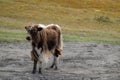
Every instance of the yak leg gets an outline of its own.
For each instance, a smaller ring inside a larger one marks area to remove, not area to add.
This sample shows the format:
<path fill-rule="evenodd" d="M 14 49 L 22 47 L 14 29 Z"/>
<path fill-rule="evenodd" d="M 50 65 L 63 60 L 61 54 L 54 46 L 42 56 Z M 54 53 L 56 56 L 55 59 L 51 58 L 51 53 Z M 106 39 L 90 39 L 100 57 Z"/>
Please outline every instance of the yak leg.
<path fill-rule="evenodd" d="M 52 65 L 49 67 L 51 68 L 55 67 L 55 70 L 59 69 L 58 68 L 58 62 L 59 52 L 56 48 L 54 55 L 54 57 Z"/>
<path fill-rule="evenodd" d="M 51 64 L 50 68 L 55 68 L 56 71 L 58 68 L 58 57 L 54 56 L 54 59 L 52 65 Z"/>
<path fill-rule="evenodd" d="M 42 74 L 42 63 L 39 63 L 39 74 Z"/>
<path fill-rule="evenodd" d="M 37 64 L 37 60 L 34 60 L 33 71 L 32 72 L 33 74 L 36 73 Z"/>
<path fill-rule="evenodd" d="M 43 57 L 43 53 L 41 53 L 41 48 L 37 49 L 39 48 L 35 47 L 36 52 L 37 52 L 39 57 L 38 57 L 39 69 L 39 73 L 42 74 L 42 67 Z"/>
<path fill-rule="evenodd" d="M 54 58 L 55 62 L 54 60 L 55 70 L 59 69 L 58 68 L 58 57 L 55 56 Z"/>
<path fill-rule="evenodd" d="M 52 68 L 53 68 L 55 64 L 55 57 L 54 55 L 54 59 L 51 66 L 49 67 Z"/>
<path fill-rule="evenodd" d="M 43 61 L 43 53 L 40 53 L 39 58 L 39 73 L 42 74 Z"/>

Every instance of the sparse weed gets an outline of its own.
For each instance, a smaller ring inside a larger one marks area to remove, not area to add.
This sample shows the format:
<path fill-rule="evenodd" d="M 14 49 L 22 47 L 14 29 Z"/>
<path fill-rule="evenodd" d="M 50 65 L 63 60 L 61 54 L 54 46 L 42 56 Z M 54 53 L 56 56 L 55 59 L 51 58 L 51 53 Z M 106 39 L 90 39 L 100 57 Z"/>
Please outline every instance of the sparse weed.
<path fill-rule="evenodd" d="M 107 16 L 97 16 L 99 17 L 95 17 L 95 20 L 100 23 L 112 23 L 111 19 Z"/>

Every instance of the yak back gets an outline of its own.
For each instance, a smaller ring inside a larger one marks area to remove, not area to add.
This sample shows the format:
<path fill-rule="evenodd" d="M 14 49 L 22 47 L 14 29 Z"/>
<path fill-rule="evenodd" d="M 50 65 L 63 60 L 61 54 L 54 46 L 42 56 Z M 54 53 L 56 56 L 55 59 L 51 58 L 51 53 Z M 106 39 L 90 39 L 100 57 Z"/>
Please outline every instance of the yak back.
<path fill-rule="evenodd" d="M 40 47 L 45 51 L 49 50 L 50 51 L 53 49 L 58 47 L 58 40 L 59 42 L 58 37 L 59 35 L 55 29 L 49 28 L 45 28 L 47 29 L 44 29 L 38 32 L 38 40 L 39 44 L 38 42 L 38 47 Z"/>

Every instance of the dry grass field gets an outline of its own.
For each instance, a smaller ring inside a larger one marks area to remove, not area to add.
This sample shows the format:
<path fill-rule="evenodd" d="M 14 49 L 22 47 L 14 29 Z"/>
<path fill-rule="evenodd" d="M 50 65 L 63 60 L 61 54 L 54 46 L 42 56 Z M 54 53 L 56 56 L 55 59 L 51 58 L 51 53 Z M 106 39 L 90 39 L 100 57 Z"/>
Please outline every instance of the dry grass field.
<path fill-rule="evenodd" d="M 103 42 L 116 43 L 120 43 L 120 0 L 58 0 L 60 1 L 56 0 L 0 0 L 0 41 L 9 41 L 20 40 L 24 40 L 25 34 L 24 36 L 25 32 L 24 26 L 26 25 L 38 23 L 46 24 L 55 23 L 61 25 L 64 37 L 64 41 L 90 41 Z"/>

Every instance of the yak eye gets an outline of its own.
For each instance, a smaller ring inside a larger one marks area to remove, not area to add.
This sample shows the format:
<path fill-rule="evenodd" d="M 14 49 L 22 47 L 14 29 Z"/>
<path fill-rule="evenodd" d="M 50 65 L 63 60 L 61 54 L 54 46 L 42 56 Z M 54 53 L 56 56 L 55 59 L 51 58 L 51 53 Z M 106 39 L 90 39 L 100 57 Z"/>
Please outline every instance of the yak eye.
<path fill-rule="evenodd" d="M 30 34 L 34 34 L 38 32 L 36 30 L 32 30 L 31 29 Z"/>

